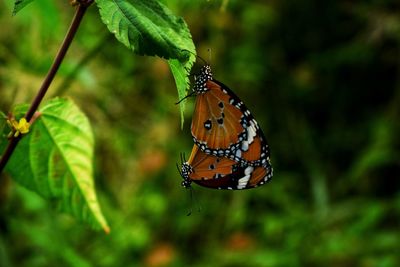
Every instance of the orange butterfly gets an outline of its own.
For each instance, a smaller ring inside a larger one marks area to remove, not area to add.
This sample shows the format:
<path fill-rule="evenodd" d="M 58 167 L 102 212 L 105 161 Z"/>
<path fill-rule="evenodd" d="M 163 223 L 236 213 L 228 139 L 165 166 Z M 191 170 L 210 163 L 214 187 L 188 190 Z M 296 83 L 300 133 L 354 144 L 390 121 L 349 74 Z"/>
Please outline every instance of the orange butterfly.
<path fill-rule="evenodd" d="M 225 157 L 220 157 L 206 154 L 199 149 L 197 145 L 194 145 L 189 160 L 186 162 L 181 158 L 182 164 L 180 171 L 178 165 L 178 170 L 183 178 L 182 184 L 185 188 L 189 188 L 192 182 L 208 188 L 223 189 L 247 189 L 256 187 L 269 181 L 272 176 L 272 169 L 270 165 L 264 166 L 257 166 L 243 165 L 235 161 Z"/>
<path fill-rule="evenodd" d="M 263 133 L 259 127 L 257 122 L 244 104 L 227 86 L 220 82 L 213 79 L 210 66 L 205 64 L 200 71 L 200 75 L 196 77 L 195 85 L 193 91 L 196 96 L 196 100 L 194 113 L 192 121 L 191 130 L 194 142 L 207 154 L 227 157 L 239 162 L 256 166 L 268 165 L 270 153 L 268 145 Z"/>
<path fill-rule="evenodd" d="M 182 162 L 180 173 L 184 180 L 181 185 L 189 188 L 192 181 L 206 187 L 224 189 L 241 189 L 252 188 L 265 183 L 272 177 L 272 168 L 270 162 L 270 151 L 265 137 L 257 122 L 244 104 L 227 86 L 213 78 L 210 66 L 207 64 L 201 68 L 200 75 L 196 76 L 192 94 L 196 94 L 196 99 L 191 131 L 195 145 L 192 150 L 191 156 L 187 162 Z"/>

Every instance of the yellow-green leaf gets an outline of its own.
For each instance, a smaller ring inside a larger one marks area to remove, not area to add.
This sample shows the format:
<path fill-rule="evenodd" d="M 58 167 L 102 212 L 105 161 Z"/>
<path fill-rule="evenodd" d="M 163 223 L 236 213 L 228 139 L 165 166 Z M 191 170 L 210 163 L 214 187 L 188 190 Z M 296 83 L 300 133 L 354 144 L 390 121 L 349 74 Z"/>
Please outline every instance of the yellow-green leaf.
<path fill-rule="evenodd" d="M 31 126 L 30 133 L 22 138 L 6 167 L 6 171 L 10 173 L 12 178 L 27 188 L 36 192 L 46 199 L 54 201 L 61 210 L 70 214 L 97 229 L 102 228 L 105 232 L 109 232 L 109 227 L 100 209 L 94 186 L 92 160 L 93 162 L 94 140 L 92 130 L 87 118 L 72 101 L 68 99 L 56 98 L 44 104 L 40 110 L 40 115 Z M 21 114 L 21 107 L 13 113 L 17 116 Z"/>

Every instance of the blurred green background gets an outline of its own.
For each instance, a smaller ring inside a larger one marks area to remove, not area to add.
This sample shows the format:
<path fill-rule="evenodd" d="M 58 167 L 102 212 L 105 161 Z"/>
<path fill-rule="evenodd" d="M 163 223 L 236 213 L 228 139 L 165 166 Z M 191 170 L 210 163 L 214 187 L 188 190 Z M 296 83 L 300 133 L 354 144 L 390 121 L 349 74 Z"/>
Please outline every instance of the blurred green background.
<path fill-rule="evenodd" d="M 66 215 L 57 213 L 49 203 L 14 183 L 9 177 L 3 174 L 0 180 L 0 266 L 315 266 L 399 267 L 400 263 L 400 7 L 399 1 L 319 1 L 315 0 L 265 1 L 241 1 L 237 0 L 209 1 L 163 1 L 176 14 L 184 17 L 191 31 L 199 55 L 211 62 L 215 77 L 233 89 L 247 105 L 257 119 L 271 146 L 274 175 L 271 183 L 258 189 L 239 191 L 220 191 L 201 188 L 195 185 L 195 194 L 202 209 L 185 216 L 192 204 L 195 211 L 198 205 L 190 202 L 189 193 L 180 186 L 181 179 L 175 165 L 181 152 L 190 153 L 193 144 L 189 128 L 194 99 L 189 100 L 183 132 L 180 127 L 177 93 L 172 76 L 165 61 L 157 58 L 136 56 L 113 38 L 100 20 L 96 6 L 91 7 L 47 97 L 59 95 L 71 97 L 90 118 L 96 138 L 95 167 L 95 182 L 102 209 L 111 227 L 111 234 L 95 232 Z M 0 1 L 0 110 L 7 112 L 15 103 L 30 102 L 45 75 L 62 40 L 74 12 L 66 1 L 41 0 L 32 3 L 15 17 L 11 17 L 13 1 Z"/>

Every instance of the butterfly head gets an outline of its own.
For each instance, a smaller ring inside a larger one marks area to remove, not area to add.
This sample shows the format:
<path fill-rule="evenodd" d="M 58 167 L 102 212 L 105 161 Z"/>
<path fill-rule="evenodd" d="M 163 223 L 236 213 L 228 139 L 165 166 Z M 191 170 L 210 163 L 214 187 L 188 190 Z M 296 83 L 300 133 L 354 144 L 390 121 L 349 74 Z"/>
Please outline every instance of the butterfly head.
<path fill-rule="evenodd" d="M 181 183 L 182 186 L 186 188 L 190 188 L 191 186 L 192 181 L 189 176 L 192 172 L 193 174 L 193 169 L 189 163 L 185 160 L 185 157 L 182 153 L 181 155 L 181 168 L 178 163 L 177 166 L 176 164 L 178 171 L 179 172 L 183 179 L 183 180 Z"/>
<path fill-rule="evenodd" d="M 182 172 L 180 172 L 183 179 L 182 183 L 181 184 L 183 187 L 188 188 L 190 187 L 192 182 L 189 176 L 193 171 L 193 168 L 188 164 L 190 163 L 185 162 L 182 164 L 181 171 Z"/>
<path fill-rule="evenodd" d="M 207 64 L 202 67 L 200 71 L 200 74 L 195 76 L 195 84 L 193 88 L 193 91 L 197 94 L 203 93 L 207 91 L 208 90 L 207 87 L 206 82 L 213 79 L 210 65 Z"/>

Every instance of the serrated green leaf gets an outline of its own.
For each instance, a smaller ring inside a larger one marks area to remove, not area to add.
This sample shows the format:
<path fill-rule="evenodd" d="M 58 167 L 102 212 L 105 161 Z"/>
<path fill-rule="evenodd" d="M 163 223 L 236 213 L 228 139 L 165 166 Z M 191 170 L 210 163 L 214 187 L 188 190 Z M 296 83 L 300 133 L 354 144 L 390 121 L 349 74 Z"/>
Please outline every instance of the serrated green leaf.
<path fill-rule="evenodd" d="M 172 59 L 168 61 L 171 71 L 174 77 L 178 92 L 178 98 L 179 100 L 183 99 L 186 95 L 187 89 L 189 82 L 187 70 L 183 64 L 177 60 L 173 59 Z M 179 103 L 180 107 L 181 121 L 181 128 L 183 128 L 184 118 L 184 114 L 186 99 Z"/>
<path fill-rule="evenodd" d="M 190 32 L 186 24 L 182 18 L 174 16 L 170 10 L 156 0 L 139 1 L 141 0 L 97 0 L 96 2 L 103 21 L 119 41 L 138 54 L 154 56 L 155 55 L 169 59 L 169 64 L 176 83 L 179 99 L 184 97 L 188 88 L 189 82 L 188 76 L 195 59 L 195 47 L 192 40 Z M 181 121 L 181 125 L 183 128 L 185 100 L 180 103 Z"/>
<path fill-rule="evenodd" d="M 20 10 L 24 8 L 25 6 L 34 1 L 35 0 L 15 0 L 15 2 L 13 12 L 13 16 L 17 14 Z"/>
<path fill-rule="evenodd" d="M 93 134 L 88 119 L 70 99 L 56 98 L 44 104 L 40 110 L 41 114 L 32 125 L 29 133 L 23 137 L 6 167 L 6 171 L 10 173 L 13 179 L 29 189 L 35 191 L 46 199 L 54 201 L 61 210 L 71 214 L 80 220 L 89 224 L 95 228 L 102 228 L 106 233 L 110 230 L 101 212 L 94 188 L 92 160 L 93 160 L 94 142 Z M 19 113 L 25 108 L 16 108 L 14 115 Z"/>
<path fill-rule="evenodd" d="M 187 51 L 194 51 L 194 46 L 189 29 L 183 19 L 173 15 L 171 11 L 162 4 L 155 0 L 97 0 L 96 2 L 102 19 L 110 31 L 115 35 L 118 40 L 139 55 L 159 56 L 167 59 L 174 58 L 182 62 L 186 62 L 190 56 Z"/>

